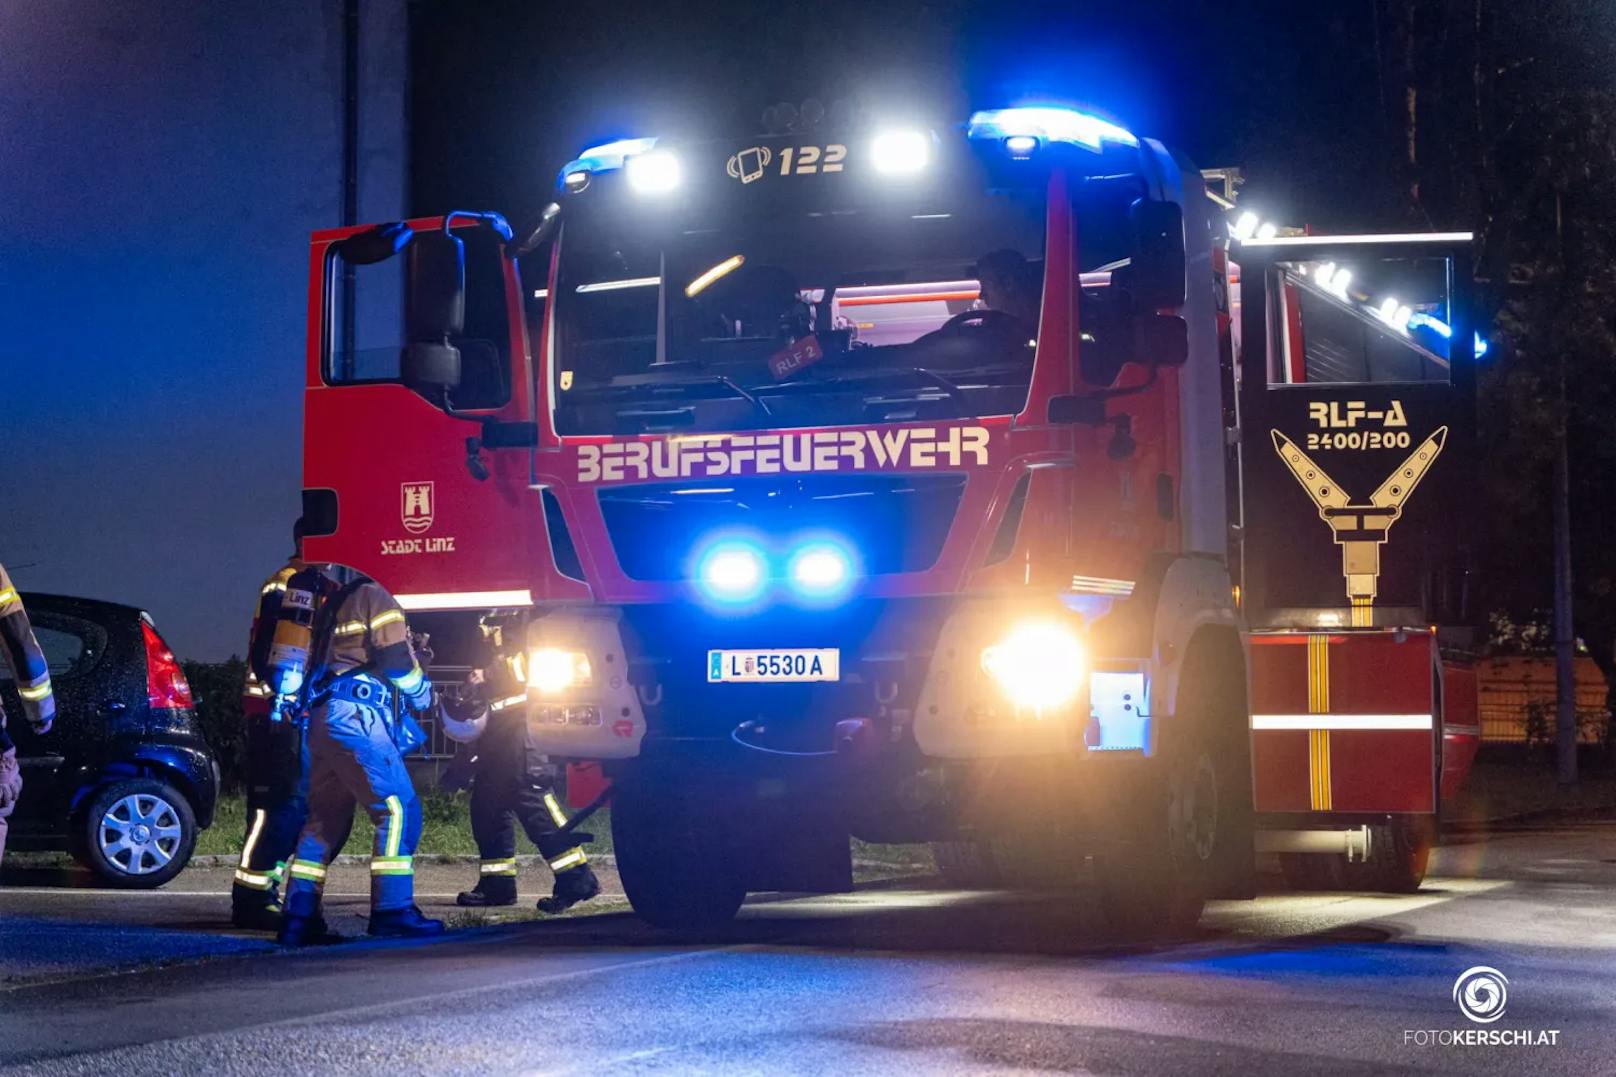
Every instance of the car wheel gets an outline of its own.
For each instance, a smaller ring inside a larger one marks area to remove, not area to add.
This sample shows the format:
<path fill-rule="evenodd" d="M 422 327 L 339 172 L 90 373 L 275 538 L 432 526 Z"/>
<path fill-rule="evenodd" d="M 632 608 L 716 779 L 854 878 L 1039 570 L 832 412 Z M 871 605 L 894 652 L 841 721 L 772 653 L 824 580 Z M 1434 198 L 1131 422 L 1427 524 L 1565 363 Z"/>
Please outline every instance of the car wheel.
<path fill-rule="evenodd" d="M 657 780 L 648 782 L 646 775 L 624 776 L 615 783 L 612 818 L 614 848 L 620 880 L 636 915 L 658 927 L 688 929 L 712 926 L 732 920 L 745 898 L 745 887 L 732 875 L 732 865 L 717 838 L 721 830 L 717 811 L 685 783 L 664 772 L 658 772 Z"/>
<path fill-rule="evenodd" d="M 98 789 L 89 799 L 79 819 L 76 845 L 88 867 L 104 882 L 117 887 L 146 889 L 158 887 L 173 879 L 189 863 L 198 834 L 193 811 L 187 799 L 170 784 L 150 777 L 116 780 Z"/>

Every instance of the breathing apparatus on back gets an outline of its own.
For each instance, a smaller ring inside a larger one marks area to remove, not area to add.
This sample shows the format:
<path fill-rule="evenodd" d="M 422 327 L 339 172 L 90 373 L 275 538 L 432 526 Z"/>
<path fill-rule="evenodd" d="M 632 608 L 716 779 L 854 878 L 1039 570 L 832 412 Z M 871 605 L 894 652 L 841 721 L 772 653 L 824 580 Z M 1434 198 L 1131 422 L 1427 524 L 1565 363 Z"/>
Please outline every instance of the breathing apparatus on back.
<path fill-rule="evenodd" d="M 267 683 L 273 697 L 271 719 L 278 721 L 294 717 L 308 680 L 316 615 L 325 598 L 329 597 L 330 581 L 318 567 L 310 565 L 301 569 L 288 580 L 275 617 L 267 661 Z"/>

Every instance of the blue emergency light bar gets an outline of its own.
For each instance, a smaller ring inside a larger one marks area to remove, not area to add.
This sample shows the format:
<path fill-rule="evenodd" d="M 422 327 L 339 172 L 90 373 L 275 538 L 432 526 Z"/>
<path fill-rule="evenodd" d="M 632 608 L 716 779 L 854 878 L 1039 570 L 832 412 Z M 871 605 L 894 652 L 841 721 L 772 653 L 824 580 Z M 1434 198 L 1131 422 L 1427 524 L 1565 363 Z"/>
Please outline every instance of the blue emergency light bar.
<path fill-rule="evenodd" d="M 1410 316 L 1408 324 L 1412 327 L 1427 327 L 1445 339 L 1452 337 L 1452 328 L 1445 322 L 1431 315 L 1420 312 L 1416 312 Z M 1489 342 L 1477 332 L 1474 336 L 1474 354 L 1477 359 L 1483 358 L 1489 350 Z"/>
<path fill-rule="evenodd" d="M 623 168 L 628 158 L 645 153 L 654 148 L 657 140 L 653 137 L 620 139 L 585 149 L 577 158 L 567 163 L 561 170 L 560 181 L 564 184 L 567 176 L 574 173 L 587 173 L 613 171 Z"/>
<path fill-rule="evenodd" d="M 1122 127 L 1078 110 L 1056 106 L 1029 106 L 977 111 L 969 118 L 967 138 L 1004 140 L 1015 156 L 1024 156 L 1028 139 L 1036 139 L 1042 144 L 1057 142 L 1079 145 L 1097 152 L 1108 142 L 1132 146 L 1139 144 L 1137 137 Z"/>

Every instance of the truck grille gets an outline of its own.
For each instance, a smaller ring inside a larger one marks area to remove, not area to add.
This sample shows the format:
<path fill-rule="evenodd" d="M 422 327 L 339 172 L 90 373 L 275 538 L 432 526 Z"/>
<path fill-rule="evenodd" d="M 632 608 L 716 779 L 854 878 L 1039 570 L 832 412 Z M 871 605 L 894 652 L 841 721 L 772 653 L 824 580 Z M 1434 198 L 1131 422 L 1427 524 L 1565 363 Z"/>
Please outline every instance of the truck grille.
<path fill-rule="evenodd" d="M 693 552 L 713 535 L 745 531 L 768 541 L 786 542 L 802 534 L 827 533 L 844 537 L 856 549 L 866 575 L 924 571 L 936 562 L 957 512 L 966 483 L 961 474 L 803 475 L 799 476 L 620 486 L 599 491 L 599 504 L 619 565 L 630 579 L 662 582 L 687 577 Z"/>

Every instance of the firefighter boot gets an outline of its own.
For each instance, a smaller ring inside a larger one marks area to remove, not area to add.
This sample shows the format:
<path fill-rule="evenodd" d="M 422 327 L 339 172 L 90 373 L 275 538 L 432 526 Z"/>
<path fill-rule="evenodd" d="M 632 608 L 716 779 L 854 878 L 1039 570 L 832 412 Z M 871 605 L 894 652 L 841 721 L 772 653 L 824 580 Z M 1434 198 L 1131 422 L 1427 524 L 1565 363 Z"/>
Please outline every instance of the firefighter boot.
<path fill-rule="evenodd" d="M 549 915 L 557 915 L 577 904 L 595 897 L 600 893 L 599 881 L 589 866 L 582 865 L 555 875 L 553 894 L 536 902 L 538 910 Z"/>
<path fill-rule="evenodd" d="M 255 931 L 278 932 L 283 921 L 283 909 L 272 892 L 267 900 L 247 901 L 236 900 L 232 904 L 232 926 L 238 929 Z"/>
<path fill-rule="evenodd" d="M 383 910 L 374 910 L 370 916 L 368 931 L 372 936 L 409 938 L 435 936 L 445 931 L 443 921 L 426 918 L 416 906 L 411 905 L 399 909 Z"/>
<path fill-rule="evenodd" d="M 290 947 L 299 947 L 311 945 L 325 945 L 341 941 L 341 937 L 331 933 L 323 917 L 317 914 L 305 917 L 285 915 L 281 916 L 276 938 L 279 944 Z"/>
<path fill-rule="evenodd" d="M 468 907 L 512 906 L 517 902 L 517 878 L 513 875 L 484 874 L 474 888 L 459 893 L 456 899 L 458 905 Z"/>

